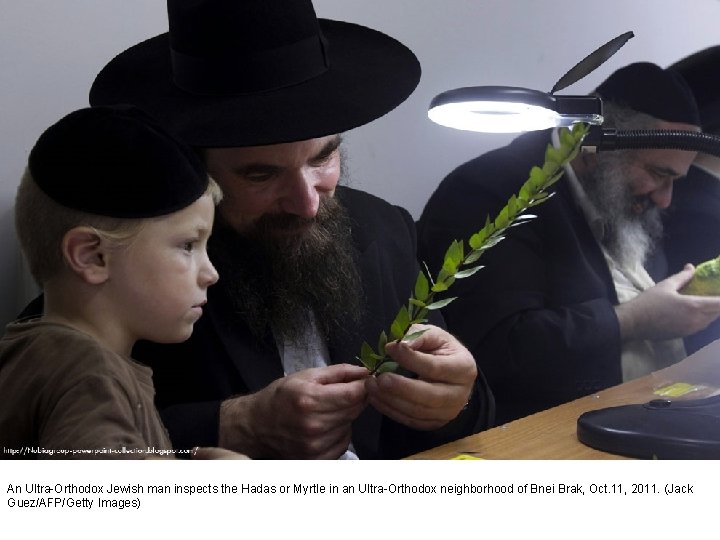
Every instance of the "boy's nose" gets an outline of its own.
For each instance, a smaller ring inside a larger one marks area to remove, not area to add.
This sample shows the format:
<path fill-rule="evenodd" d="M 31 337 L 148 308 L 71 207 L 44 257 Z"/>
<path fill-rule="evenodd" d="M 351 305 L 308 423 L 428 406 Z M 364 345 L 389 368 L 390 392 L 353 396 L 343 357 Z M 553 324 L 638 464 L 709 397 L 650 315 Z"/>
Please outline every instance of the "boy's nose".
<path fill-rule="evenodd" d="M 212 285 L 218 281 L 219 275 L 216 269 L 206 254 L 206 261 L 200 274 L 200 282 L 203 287 L 208 287 Z"/>

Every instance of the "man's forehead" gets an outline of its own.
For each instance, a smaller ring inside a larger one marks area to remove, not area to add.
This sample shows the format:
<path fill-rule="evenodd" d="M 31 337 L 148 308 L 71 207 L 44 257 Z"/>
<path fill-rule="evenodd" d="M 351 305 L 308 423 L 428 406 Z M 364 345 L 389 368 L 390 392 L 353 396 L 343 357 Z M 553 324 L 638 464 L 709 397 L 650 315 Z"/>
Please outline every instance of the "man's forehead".
<path fill-rule="evenodd" d="M 647 170 L 671 176 L 685 176 L 697 153 L 693 151 L 680 150 L 676 149 L 647 149 L 645 150 L 638 150 L 635 155 L 636 157 L 635 163 L 639 165 Z"/>
<path fill-rule="evenodd" d="M 697 125 L 693 124 L 673 122 L 669 122 L 662 120 L 658 120 L 657 129 L 664 130 L 669 130 L 690 131 L 697 132 L 701 131 L 701 127 Z"/>
<path fill-rule="evenodd" d="M 208 148 L 204 150 L 208 163 L 220 163 L 224 162 L 231 163 L 235 166 L 239 164 L 250 164 L 287 165 L 294 162 L 302 162 L 312 159 L 335 149 L 342 143 L 341 135 L 331 135 L 329 136 L 299 141 L 269 145 L 225 148 Z"/>

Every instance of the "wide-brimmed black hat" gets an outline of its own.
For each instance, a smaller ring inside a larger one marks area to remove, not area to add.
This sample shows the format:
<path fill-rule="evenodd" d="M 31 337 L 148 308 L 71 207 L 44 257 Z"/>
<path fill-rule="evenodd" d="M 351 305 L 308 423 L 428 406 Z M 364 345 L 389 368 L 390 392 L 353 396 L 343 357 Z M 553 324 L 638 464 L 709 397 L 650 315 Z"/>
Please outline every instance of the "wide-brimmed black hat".
<path fill-rule="evenodd" d="M 688 83 L 696 99 L 700 113 L 703 130 L 712 133 L 720 132 L 720 45 L 704 49 L 682 59 L 669 67 L 680 73 Z"/>
<path fill-rule="evenodd" d="M 200 147 L 254 146 L 303 140 L 339 133 L 372 121 L 393 109 L 409 96 L 419 82 L 420 66 L 414 54 L 400 42 L 380 32 L 355 24 L 316 18 L 311 0 L 168 0 L 169 32 L 149 39 L 119 54 L 102 69 L 90 89 L 90 104 L 97 105 L 126 102 L 146 110 L 190 145 Z"/>
<path fill-rule="evenodd" d="M 686 81 L 675 70 L 665 69 L 651 62 L 636 62 L 619 69 L 611 75 L 594 90 L 605 100 L 629 107 L 634 110 L 668 122 L 682 123 L 700 126 L 698 108 L 693 94 Z"/>

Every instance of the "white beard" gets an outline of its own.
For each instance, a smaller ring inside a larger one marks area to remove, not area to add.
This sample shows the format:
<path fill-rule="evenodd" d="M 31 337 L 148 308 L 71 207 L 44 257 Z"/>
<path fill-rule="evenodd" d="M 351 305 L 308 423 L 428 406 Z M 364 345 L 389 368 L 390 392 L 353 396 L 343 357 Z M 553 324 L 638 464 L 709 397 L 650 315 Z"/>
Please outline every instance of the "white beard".
<path fill-rule="evenodd" d="M 607 250 L 623 268 L 634 268 L 638 266 L 643 266 L 654 246 L 654 242 L 644 225 L 638 221 L 630 221 L 620 220 L 613 238 L 607 239 L 604 243 Z"/>
<path fill-rule="evenodd" d="M 643 265 L 654 248 L 657 240 L 662 236 L 662 225 L 659 208 L 653 206 L 649 208 L 641 216 L 632 212 L 633 198 L 628 188 L 629 171 L 623 154 L 618 153 L 612 156 L 605 156 L 603 165 L 584 178 L 579 179 L 602 221 L 605 234 L 601 241 L 603 246 L 608 252 L 622 267 L 629 268 Z"/>

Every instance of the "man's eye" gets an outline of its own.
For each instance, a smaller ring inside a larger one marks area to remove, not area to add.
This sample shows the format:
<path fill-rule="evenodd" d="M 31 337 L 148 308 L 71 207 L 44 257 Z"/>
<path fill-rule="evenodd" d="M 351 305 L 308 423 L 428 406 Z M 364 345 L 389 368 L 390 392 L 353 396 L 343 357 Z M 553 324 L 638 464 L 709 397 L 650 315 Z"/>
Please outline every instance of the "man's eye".
<path fill-rule="evenodd" d="M 328 154 L 316 157 L 312 162 L 312 165 L 316 167 L 322 166 L 330 162 L 335 155 L 337 151 L 337 149 L 329 153 Z"/>
<path fill-rule="evenodd" d="M 667 179 L 672 179 L 673 175 L 665 171 L 654 169 L 649 169 L 648 171 L 651 176 L 658 180 L 663 181 Z"/>
<path fill-rule="evenodd" d="M 256 183 L 261 183 L 267 181 L 271 179 L 273 175 L 270 173 L 252 173 L 248 174 L 245 174 L 244 177 L 248 181 Z"/>

